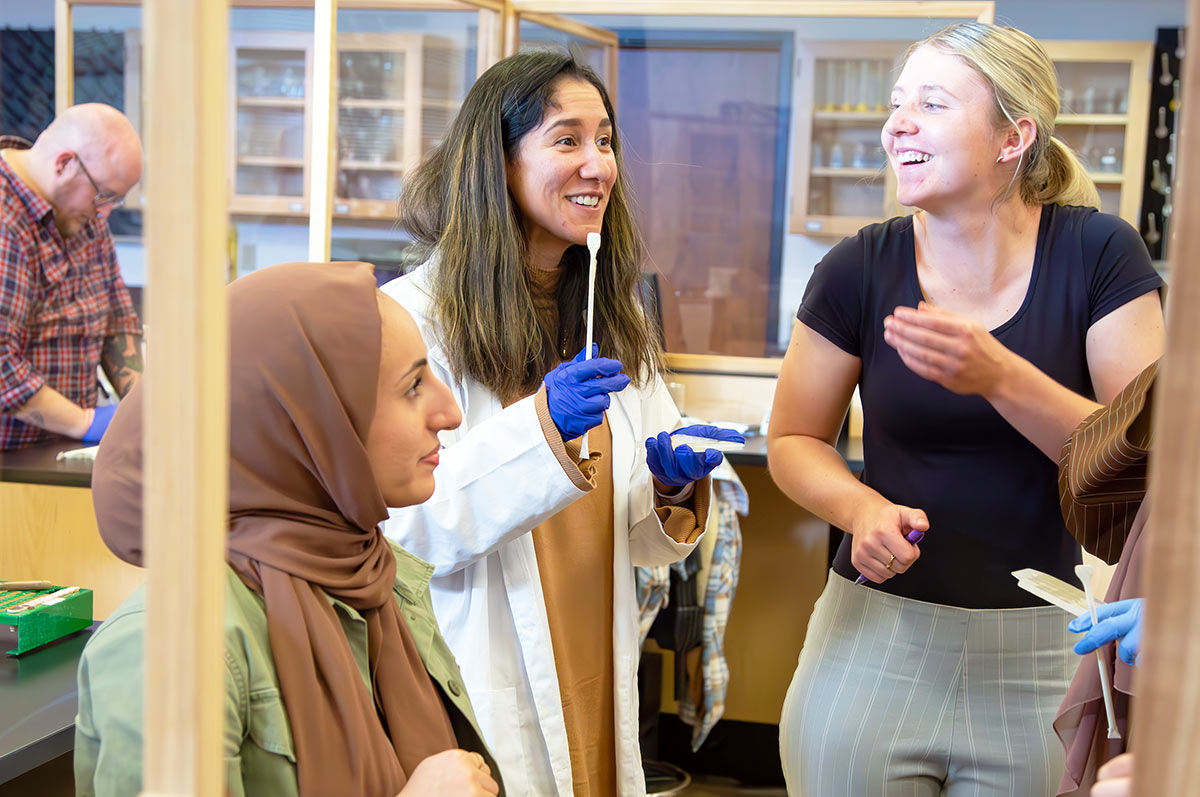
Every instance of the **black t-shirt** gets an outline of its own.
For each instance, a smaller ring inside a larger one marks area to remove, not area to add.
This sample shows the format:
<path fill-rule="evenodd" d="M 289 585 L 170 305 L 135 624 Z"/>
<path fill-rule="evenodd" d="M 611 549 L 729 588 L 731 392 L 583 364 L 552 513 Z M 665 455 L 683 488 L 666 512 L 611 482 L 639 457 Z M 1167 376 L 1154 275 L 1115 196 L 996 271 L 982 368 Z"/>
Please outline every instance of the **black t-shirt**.
<path fill-rule="evenodd" d="M 917 275 L 912 217 L 871 225 L 835 246 L 816 267 L 796 318 L 863 363 L 859 386 L 863 407 L 864 482 L 892 502 L 925 510 L 930 523 L 918 561 L 908 572 L 877 587 L 894 595 L 967 608 L 1006 608 L 1039 605 L 1043 602 L 1018 587 L 1010 571 L 1031 566 L 1074 584 L 1073 566 L 1080 561 L 1079 547 L 1064 528 L 1057 492 L 1057 466 L 978 396 L 960 396 L 911 372 L 883 339 L 883 319 L 899 305 L 914 307 L 922 297 Z M 1137 232 L 1124 221 L 1089 208 L 1049 205 L 1043 207 L 1030 283 L 1024 301 L 1012 318 L 991 332 L 999 342 L 1075 393 L 1095 397 L 1086 357 L 1086 334 L 1091 325 L 1114 309 L 1163 285 Z M 849 534 L 844 536 L 833 567 L 843 577 L 855 578 Z"/>

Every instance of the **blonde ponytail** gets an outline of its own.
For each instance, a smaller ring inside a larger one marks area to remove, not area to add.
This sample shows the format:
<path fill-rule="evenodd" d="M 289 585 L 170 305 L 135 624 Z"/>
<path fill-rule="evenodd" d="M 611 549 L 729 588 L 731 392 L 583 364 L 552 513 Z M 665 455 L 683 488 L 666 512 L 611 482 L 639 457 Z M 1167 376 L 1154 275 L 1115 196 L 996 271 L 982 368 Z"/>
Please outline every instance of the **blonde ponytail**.
<path fill-rule="evenodd" d="M 1073 151 L 1059 139 L 1049 135 L 1046 139 L 1048 145 L 1038 160 L 1030 159 L 1029 166 L 1019 181 L 1021 197 L 1027 204 L 1052 204 L 1100 207 L 1099 194 L 1084 165 Z"/>

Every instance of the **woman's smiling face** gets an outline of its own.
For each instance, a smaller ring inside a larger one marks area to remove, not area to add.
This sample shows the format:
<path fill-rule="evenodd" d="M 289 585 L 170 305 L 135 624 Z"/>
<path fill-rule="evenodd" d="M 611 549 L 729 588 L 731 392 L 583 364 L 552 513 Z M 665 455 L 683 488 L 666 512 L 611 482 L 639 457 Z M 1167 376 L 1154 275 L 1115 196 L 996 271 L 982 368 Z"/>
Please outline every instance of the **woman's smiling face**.
<path fill-rule="evenodd" d="M 926 46 L 911 53 L 892 91 L 892 113 L 882 129 L 881 140 L 897 179 L 897 198 L 902 204 L 936 212 L 939 206 L 964 200 L 991 201 L 1003 189 L 1011 175 L 1009 170 L 995 167 L 1002 148 L 1002 136 L 994 127 L 995 100 L 986 81 L 960 58 Z"/>
<path fill-rule="evenodd" d="M 521 137 L 515 157 L 507 165 L 507 184 L 520 213 L 531 263 L 551 267 L 556 265 L 567 248 L 574 244 L 585 245 L 588 233 L 601 231 L 605 211 L 618 177 L 616 159 L 612 144 L 612 124 L 598 90 L 587 81 L 563 78 L 556 87 L 542 123 Z"/>

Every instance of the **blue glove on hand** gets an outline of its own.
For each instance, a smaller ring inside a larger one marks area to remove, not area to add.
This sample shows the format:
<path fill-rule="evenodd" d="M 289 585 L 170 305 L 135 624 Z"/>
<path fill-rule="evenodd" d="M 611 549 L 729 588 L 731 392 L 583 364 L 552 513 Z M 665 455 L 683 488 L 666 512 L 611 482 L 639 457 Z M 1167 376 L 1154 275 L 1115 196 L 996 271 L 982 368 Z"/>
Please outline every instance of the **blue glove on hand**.
<path fill-rule="evenodd" d="M 646 440 L 647 456 L 647 465 L 653 476 L 664 486 L 681 487 L 689 483 L 703 478 L 723 461 L 722 453 L 712 448 L 698 454 L 687 444 L 673 447 L 670 434 L 661 431 L 657 436 Z M 681 434 L 744 443 L 744 438 L 734 431 L 706 425 L 693 425 L 676 430 L 671 434 Z"/>
<path fill-rule="evenodd" d="M 117 409 L 117 405 L 102 405 L 94 408 L 94 414 L 91 423 L 80 440 L 86 443 L 98 443 L 108 427 Z"/>
<path fill-rule="evenodd" d="M 1120 639 L 1118 654 L 1125 663 L 1133 666 L 1140 649 L 1140 636 L 1142 628 L 1142 617 L 1143 599 L 1135 598 L 1102 605 L 1095 608 L 1098 623 L 1093 627 L 1090 612 L 1081 615 L 1070 622 L 1067 629 L 1075 633 L 1089 632 L 1074 647 L 1075 652 L 1082 655 L 1093 651 L 1110 642 Z"/>
<path fill-rule="evenodd" d="M 622 371 L 623 365 L 618 360 L 598 357 L 598 345 L 593 343 L 593 359 L 584 360 L 585 350 L 581 350 L 571 362 L 561 364 L 545 376 L 543 383 L 546 387 L 548 409 L 551 417 L 564 440 L 571 440 L 579 437 L 602 422 L 603 413 L 610 405 L 609 393 L 622 391 L 631 381 Z"/>

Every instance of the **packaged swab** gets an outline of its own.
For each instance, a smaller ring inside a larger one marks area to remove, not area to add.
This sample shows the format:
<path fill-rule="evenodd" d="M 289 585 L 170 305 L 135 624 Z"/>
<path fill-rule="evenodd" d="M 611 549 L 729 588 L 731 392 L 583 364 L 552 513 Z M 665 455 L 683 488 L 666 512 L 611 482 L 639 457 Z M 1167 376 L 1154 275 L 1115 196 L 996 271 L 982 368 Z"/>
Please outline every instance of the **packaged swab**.
<path fill-rule="evenodd" d="M 1043 572 L 1033 569 L 1028 568 L 1011 572 L 1017 578 L 1019 587 L 1049 603 L 1069 613 L 1074 617 L 1088 610 L 1088 604 L 1084 593 L 1081 589 Z M 1103 605 L 1103 601 L 1098 601 L 1096 605 Z"/>
<path fill-rule="evenodd" d="M 694 451 L 703 451 L 707 449 L 712 449 L 723 452 L 739 451 L 745 449 L 745 443 L 732 441 L 722 440 L 707 437 L 679 434 L 671 434 L 672 446 L 687 445 Z"/>

